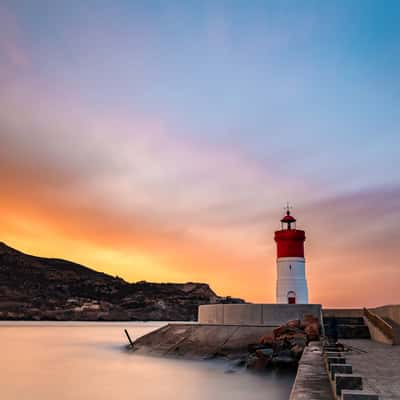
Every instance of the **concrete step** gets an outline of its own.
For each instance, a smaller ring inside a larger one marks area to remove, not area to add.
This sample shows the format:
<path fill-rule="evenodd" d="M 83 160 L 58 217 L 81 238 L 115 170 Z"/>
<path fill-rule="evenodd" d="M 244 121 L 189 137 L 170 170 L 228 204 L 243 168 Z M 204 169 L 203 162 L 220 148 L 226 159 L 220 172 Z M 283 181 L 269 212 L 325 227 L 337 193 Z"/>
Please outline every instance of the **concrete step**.
<path fill-rule="evenodd" d="M 362 390 L 351 390 L 343 389 L 341 392 L 341 400 L 379 400 L 379 395 L 373 392 Z"/>
<path fill-rule="evenodd" d="M 370 339 L 370 333 L 368 327 L 365 325 L 337 325 L 337 330 L 338 338 L 341 339 Z"/>
<path fill-rule="evenodd" d="M 335 337 L 335 332 L 338 339 L 370 339 L 370 333 L 368 327 L 364 323 L 363 319 L 361 317 L 362 325 L 358 319 L 349 318 L 347 323 L 339 323 L 344 321 L 346 319 L 339 318 L 333 324 L 331 320 L 324 318 L 324 322 L 325 334 L 328 337 Z M 357 322 L 354 324 L 349 322 Z"/>
<path fill-rule="evenodd" d="M 329 324 L 333 322 L 337 324 L 344 325 L 348 325 L 346 324 L 353 325 L 364 325 L 364 319 L 361 317 L 338 317 L 340 318 L 332 317 L 323 317 L 324 325 Z"/>

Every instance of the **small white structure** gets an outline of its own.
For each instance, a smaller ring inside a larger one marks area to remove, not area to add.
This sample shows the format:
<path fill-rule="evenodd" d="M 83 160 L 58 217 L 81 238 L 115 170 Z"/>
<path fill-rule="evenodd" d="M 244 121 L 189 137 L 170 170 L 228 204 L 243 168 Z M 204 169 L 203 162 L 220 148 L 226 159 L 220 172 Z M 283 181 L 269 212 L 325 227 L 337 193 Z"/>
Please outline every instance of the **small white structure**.
<path fill-rule="evenodd" d="M 281 230 L 275 232 L 275 240 L 277 244 L 277 273 L 276 296 L 276 303 L 283 304 L 308 304 L 308 290 L 306 278 L 304 251 L 305 231 L 296 229 L 296 219 L 290 213 L 288 206 L 286 214 L 281 221 Z"/>

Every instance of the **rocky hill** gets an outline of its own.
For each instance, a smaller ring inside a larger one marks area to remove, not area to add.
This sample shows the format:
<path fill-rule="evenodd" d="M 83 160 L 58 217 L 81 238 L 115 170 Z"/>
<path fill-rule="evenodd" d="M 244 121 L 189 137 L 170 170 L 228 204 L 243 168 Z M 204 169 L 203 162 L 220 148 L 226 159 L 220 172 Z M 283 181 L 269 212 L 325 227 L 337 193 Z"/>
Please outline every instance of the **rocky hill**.
<path fill-rule="evenodd" d="M 31 256 L 18 251 L 0 242 L 0 319 L 7 320 L 160 320 L 197 320 L 197 305 L 213 303 L 240 303 L 244 300 L 217 296 L 206 283 L 153 283 L 145 282 L 129 283 L 120 278 L 108 275 L 69 261 Z"/>

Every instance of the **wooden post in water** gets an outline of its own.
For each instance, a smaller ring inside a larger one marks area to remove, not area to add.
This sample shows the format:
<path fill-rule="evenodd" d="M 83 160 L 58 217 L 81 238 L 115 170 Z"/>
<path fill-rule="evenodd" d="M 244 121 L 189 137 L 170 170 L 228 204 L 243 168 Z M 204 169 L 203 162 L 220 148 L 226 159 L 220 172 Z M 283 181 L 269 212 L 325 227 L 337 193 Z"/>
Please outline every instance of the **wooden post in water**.
<path fill-rule="evenodd" d="M 131 347 L 133 348 L 134 346 L 134 344 L 127 330 L 128 329 L 124 329 L 125 333 L 127 337 Z"/>

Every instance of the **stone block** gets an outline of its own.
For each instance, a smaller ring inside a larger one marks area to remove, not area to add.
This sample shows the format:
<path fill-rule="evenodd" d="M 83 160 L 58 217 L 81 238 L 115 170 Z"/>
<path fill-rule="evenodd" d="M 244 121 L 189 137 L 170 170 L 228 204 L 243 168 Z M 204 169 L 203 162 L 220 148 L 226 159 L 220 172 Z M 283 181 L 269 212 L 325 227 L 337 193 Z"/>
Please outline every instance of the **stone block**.
<path fill-rule="evenodd" d="M 255 344 L 252 343 L 247 346 L 247 348 L 249 353 L 255 353 L 257 350 L 266 348 L 267 347 L 262 344 L 257 344 L 259 343 Z"/>
<path fill-rule="evenodd" d="M 318 323 L 313 323 L 311 324 L 306 326 L 305 328 L 305 332 L 309 341 L 316 340 L 318 340 L 319 336 L 319 327 Z"/>
<path fill-rule="evenodd" d="M 351 374 L 353 373 L 352 369 L 352 365 L 348 364 L 331 364 L 330 369 L 331 379 L 334 380 L 334 378 L 337 373 L 346 374 Z"/>
<path fill-rule="evenodd" d="M 301 337 L 292 337 L 294 338 L 290 339 L 290 344 L 293 346 L 297 345 L 303 347 L 305 347 L 307 343 L 305 338 Z"/>
<path fill-rule="evenodd" d="M 291 352 L 295 357 L 296 359 L 300 359 L 300 358 L 303 353 L 305 346 L 296 345 L 290 348 Z"/>
<path fill-rule="evenodd" d="M 328 369 L 330 370 L 330 365 L 333 364 L 346 364 L 346 359 L 343 357 L 329 357 L 325 360 L 327 360 Z"/>
<path fill-rule="evenodd" d="M 311 314 L 318 318 L 321 314 L 321 306 L 314 304 L 263 304 L 262 312 L 263 320 L 263 324 L 268 326 L 286 324 L 290 320 L 303 319 L 304 314 Z"/>
<path fill-rule="evenodd" d="M 336 346 L 332 346 L 330 345 L 328 346 L 323 346 L 323 350 L 326 352 L 334 352 L 338 351 L 337 347 Z"/>
<path fill-rule="evenodd" d="M 301 321 L 297 319 L 298 320 L 292 320 L 288 321 L 286 325 L 291 328 L 300 328 L 301 322 Z"/>
<path fill-rule="evenodd" d="M 262 304 L 224 304 L 223 307 L 223 324 L 242 325 L 262 325 Z"/>
<path fill-rule="evenodd" d="M 363 386 L 362 385 L 362 376 L 353 374 L 341 374 L 337 373 L 335 376 L 334 384 L 337 396 L 341 395 L 342 390 L 346 389 L 353 390 L 362 390 Z"/>
<path fill-rule="evenodd" d="M 264 348 L 266 349 L 260 349 L 256 350 L 256 355 L 259 357 L 272 357 L 273 353 L 273 350 L 269 348 Z"/>
<path fill-rule="evenodd" d="M 260 338 L 260 343 L 264 345 L 272 346 L 274 342 L 274 337 L 271 335 L 265 335 Z"/>
<path fill-rule="evenodd" d="M 371 392 L 364 391 L 360 390 L 351 390 L 343 389 L 341 395 L 341 400 L 378 400 L 379 398 L 378 394 Z"/>
<path fill-rule="evenodd" d="M 325 358 L 333 358 L 331 357 L 335 358 L 342 357 L 342 353 L 338 352 L 325 352 L 324 354 Z"/>
<path fill-rule="evenodd" d="M 315 317 L 315 315 L 309 314 L 304 314 L 303 317 L 303 321 L 306 323 L 313 322 L 317 321 L 318 323 L 318 318 Z"/>
<path fill-rule="evenodd" d="M 276 328 L 273 331 L 273 332 L 274 337 L 276 338 L 283 335 L 287 333 L 294 332 L 292 329 L 285 325 L 283 325 Z"/>

